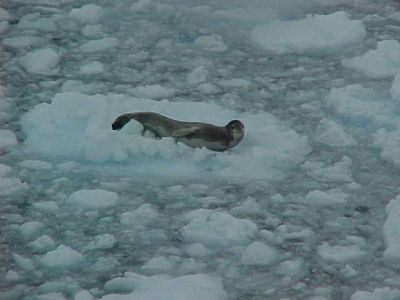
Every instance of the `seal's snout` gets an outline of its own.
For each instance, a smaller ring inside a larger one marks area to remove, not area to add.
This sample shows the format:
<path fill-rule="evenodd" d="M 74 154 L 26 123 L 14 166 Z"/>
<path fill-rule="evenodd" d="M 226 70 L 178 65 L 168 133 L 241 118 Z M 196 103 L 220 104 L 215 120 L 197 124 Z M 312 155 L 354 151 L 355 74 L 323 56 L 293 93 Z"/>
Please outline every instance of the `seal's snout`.
<path fill-rule="evenodd" d="M 122 128 L 132 119 L 131 114 L 124 114 L 117 117 L 112 124 L 112 129 L 115 130 L 120 130 Z"/>

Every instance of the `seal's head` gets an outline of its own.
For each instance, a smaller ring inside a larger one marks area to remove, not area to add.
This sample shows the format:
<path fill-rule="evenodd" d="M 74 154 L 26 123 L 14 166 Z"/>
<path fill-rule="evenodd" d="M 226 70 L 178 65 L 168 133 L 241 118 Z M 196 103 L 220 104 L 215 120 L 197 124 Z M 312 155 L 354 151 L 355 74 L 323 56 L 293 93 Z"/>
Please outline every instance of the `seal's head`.
<path fill-rule="evenodd" d="M 240 121 L 238 120 L 231 120 L 225 127 L 228 132 L 233 138 L 232 146 L 236 145 L 243 139 L 245 132 L 244 124 Z"/>

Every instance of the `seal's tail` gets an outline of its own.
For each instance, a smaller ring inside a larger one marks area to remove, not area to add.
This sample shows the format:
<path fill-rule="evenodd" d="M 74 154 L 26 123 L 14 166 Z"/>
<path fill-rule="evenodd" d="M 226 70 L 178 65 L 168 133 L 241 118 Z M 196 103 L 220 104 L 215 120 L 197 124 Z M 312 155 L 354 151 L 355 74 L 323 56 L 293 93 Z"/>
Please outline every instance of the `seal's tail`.
<path fill-rule="evenodd" d="M 112 129 L 115 130 L 119 130 L 125 126 L 132 118 L 132 113 L 126 113 L 117 117 L 112 124 Z"/>

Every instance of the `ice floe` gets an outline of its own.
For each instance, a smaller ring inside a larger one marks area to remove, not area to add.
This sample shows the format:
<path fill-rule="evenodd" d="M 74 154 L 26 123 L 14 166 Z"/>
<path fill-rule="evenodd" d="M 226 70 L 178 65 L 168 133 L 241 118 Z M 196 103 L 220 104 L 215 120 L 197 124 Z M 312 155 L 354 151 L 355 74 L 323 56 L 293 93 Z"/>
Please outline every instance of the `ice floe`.
<path fill-rule="evenodd" d="M 57 67 L 60 60 L 60 55 L 56 51 L 51 48 L 44 48 L 40 49 L 34 50 L 28 53 L 20 59 L 20 63 L 23 68 L 30 73 L 44 75 L 52 75 L 57 73 L 58 69 Z"/>
<path fill-rule="evenodd" d="M 376 78 L 383 78 L 392 77 L 400 71 L 400 43 L 395 40 L 384 40 L 378 42 L 376 50 L 371 50 L 360 56 L 348 59 L 344 59 L 342 63 L 345 66 L 353 69 L 369 77 Z"/>
<path fill-rule="evenodd" d="M 155 101 L 146 99 L 131 98 L 120 95 L 98 95 L 92 96 L 76 93 L 63 93 L 56 95 L 51 104 L 41 104 L 22 118 L 22 126 L 28 137 L 24 143 L 27 150 L 50 155 L 98 162 L 113 161 L 127 161 L 133 163 L 140 163 L 140 169 L 132 167 L 132 171 L 150 171 L 152 164 L 148 162 L 149 157 L 164 162 L 166 169 L 159 164 L 156 169 L 161 175 L 164 170 L 169 172 L 168 164 L 173 162 L 175 172 L 191 173 L 195 171 L 212 169 L 221 175 L 248 178 L 260 178 L 273 179 L 285 175 L 276 173 L 288 169 L 301 162 L 310 150 L 306 138 L 287 128 L 273 116 L 267 113 L 248 114 L 238 114 L 213 103 Z M 130 111 L 150 111 L 161 112 L 171 117 L 183 120 L 203 121 L 223 125 L 232 119 L 241 119 L 246 127 L 247 134 L 243 142 L 232 151 L 225 153 L 216 153 L 201 149 L 193 150 L 179 143 L 175 144 L 170 137 L 159 140 L 141 136 L 136 122 L 130 122 L 122 131 L 111 131 L 111 123 L 118 114 Z"/>
<path fill-rule="evenodd" d="M 75 8 L 71 10 L 68 14 L 69 17 L 74 19 L 82 23 L 95 24 L 104 16 L 104 11 L 102 7 L 98 5 L 94 4 L 87 4 L 79 8 Z"/>
<path fill-rule="evenodd" d="M 80 190 L 73 193 L 66 199 L 66 203 L 72 206 L 83 209 L 105 209 L 113 207 L 117 205 L 119 201 L 119 197 L 117 193 L 99 189 L 93 190 Z"/>
<path fill-rule="evenodd" d="M 290 21 L 274 21 L 269 24 L 257 26 L 251 33 L 251 40 L 258 46 L 268 51 L 279 54 L 288 53 L 309 53 L 332 52 L 343 47 L 354 44 L 363 40 L 366 35 L 366 30 L 362 21 L 356 20 L 351 20 L 346 12 L 341 11 L 326 15 L 308 15 L 305 19 Z"/>
<path fill-rule="evenodd" d="M 228 299 L 226 292 L 223 289 L 221 281 L 219 278 L 215 278 L 205 274 L 188 275 L 175 278 L 171 278 L 163 276 L 152 276 L 148 277 L 130 273 L 128 273 L 120 279 L 127 279 L 124 281 L 118 281 L 118 289 L 124 292 L 131 290 L 135 286 L 135 290 L 129 294 L 109 294 L 99 299 L 102 300 L 122 300 L 145 299 L 183 299 L 202 300 L 206 299 L 211 300 L 224 300 Z M 116 289 L 117 282 L 114 280 L 115 284 L 107 283 L 108 289 Z"/>

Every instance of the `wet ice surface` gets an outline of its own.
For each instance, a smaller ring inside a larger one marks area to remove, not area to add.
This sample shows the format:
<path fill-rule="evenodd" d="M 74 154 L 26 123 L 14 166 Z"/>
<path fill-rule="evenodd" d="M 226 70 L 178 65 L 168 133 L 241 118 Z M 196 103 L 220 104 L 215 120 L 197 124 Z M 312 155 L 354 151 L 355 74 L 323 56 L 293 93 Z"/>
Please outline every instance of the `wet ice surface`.
<path fill-rule="evenodd" d="M 82 5 L 72 1 L 6 1 L 0 12 L 0 32 L 4 32 L 1 55 L 0 118 L 0 196 L 1 200 L 0 255 L 0 299 L 357 299 L 398 299 L 400 292 L 400 244 L 398 179 L 400 162 L 399 77 L 399 6 L 393 1 L 343 0 L 266 3 L 201 2 L 190 4 L 179 1 L 98 1 Z M 149 109 L 181 120 L 209 122 L 222 125 L 237 117 L 246 125 L 246 136 L 240 145 L 224 153 L 189 148 L 168 138 L 159 139 L 140 135 L 141 126 L 132 121 L 120 132 L 111 131 L 110 124 L 119 113 Z"/>

